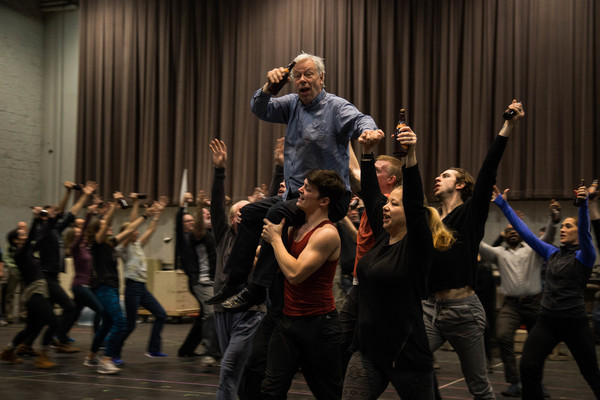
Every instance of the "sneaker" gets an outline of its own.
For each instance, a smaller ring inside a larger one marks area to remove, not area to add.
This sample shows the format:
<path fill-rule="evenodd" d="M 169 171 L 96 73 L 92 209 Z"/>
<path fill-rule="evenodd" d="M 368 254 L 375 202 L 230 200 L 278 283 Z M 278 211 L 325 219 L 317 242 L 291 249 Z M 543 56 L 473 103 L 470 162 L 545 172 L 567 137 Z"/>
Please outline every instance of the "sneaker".
<path fill-rule="evenodd" d="M 507 389 L 507 390 L 501 392 L 502 396 L 507 397 L 521 397 L 521 388 L 519 384 L 517 383 L 512 383 Z"/>
<path fill-rule="evenodd" d="M 102 358 L 104 359 L 99 360 L 98 369 L 97 368 L 98 373 L 105 374 L 115 374 L 120 372 L 120 369 L 114 364 L 112 360 Z"/>
<path fill-rule="evenodd" d="M 112 358 L 112 363 L 118 367 L 121 367 L 125 365 L 124 361 L 120 358 Z"/>
<path fill-rule="evenodd" d="M 221 365 L 220 364 L 214 357 L 210 356 L 203 356 L 200 361 L 200 365 L 204 367 L 218 367 Z"/>
<path fill-rule="evenodd" d="M 16 355 L 21 356 L 32 356 L 36 357 L 39 356 L 39 352 L 35 350 L 30 346 L 26 344 L 22 343 L 17 346 L 15 350 Z"/>
<path fill-rule="evenodd" d="M 84 361 L 83 365 L 89 367 L 98 367 L 99 365 L 99 361 L 98 356 L 94 356 L 92 357 L 86 356 Z"/>
<path fill-rule="evenodd" d="M 7 362 L 15 364 L 21 363 L 22 359 L 17 356 L 14 348 L 5 347 L 1 354 L 0 359 Z"/>
<path fill-rule="evenodd" d="M 59 345 L 55 347 L 54 348 L 57 353 L 69 354 L 76 353 L 82 351 L 78 348 L 74 347 L 67 343 L 59 343 Z"/>
<path fill-rule="evenodd" d="M 159 351 L 153 352 L 154 351 L 149 351 L 145 353 L 146 356 L 152 358 L 167 357 L 167 354 L 163 353 Z"/>

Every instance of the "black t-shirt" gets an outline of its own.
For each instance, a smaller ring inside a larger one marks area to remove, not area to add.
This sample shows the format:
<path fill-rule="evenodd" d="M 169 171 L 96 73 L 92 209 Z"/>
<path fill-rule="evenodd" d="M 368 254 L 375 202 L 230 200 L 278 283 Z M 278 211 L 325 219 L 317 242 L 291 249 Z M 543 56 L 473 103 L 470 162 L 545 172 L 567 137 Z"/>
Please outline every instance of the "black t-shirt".
<path fill-rule="evenodd" d="M 119 278 L 117 266 L 118 264 L 117 255 L 114 249 L 117 245 L 117 241 L 113 236 L 107 240 L 101 243 L 93 242 L 91 250 L 94 270 L 92 282 L 94 288 L 102 285 L 119 288 Z"/>

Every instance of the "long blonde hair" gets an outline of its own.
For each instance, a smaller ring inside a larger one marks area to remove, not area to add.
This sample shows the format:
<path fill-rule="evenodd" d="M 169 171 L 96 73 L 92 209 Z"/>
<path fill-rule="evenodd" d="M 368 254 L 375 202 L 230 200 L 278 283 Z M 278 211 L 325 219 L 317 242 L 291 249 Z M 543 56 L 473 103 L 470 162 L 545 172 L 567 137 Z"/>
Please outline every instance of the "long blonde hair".
<path fill-rule="evenodd" d="M 429 223 L 430 229 L 432 233 L 433 243 L 434 248 L 439 251 L 445 251 L 449 249 L 453 245 L 456 240 L 452 231 L 451 231 L 444 225 L 438 212 L 434 207 L 426 206 L 430 214 Z"/>

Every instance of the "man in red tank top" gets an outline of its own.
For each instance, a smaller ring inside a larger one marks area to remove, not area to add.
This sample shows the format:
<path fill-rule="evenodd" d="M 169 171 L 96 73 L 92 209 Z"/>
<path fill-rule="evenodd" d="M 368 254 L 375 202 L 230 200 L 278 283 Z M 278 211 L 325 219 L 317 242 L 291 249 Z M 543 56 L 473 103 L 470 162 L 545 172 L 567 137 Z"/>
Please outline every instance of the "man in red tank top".
<path fill-rule="evenodd" d="M 309 386 L 317 399 L 341 399 L 342 382 L 339 344 L 340 334 L 339 321 L 332 290 L 333 280 L 340 252 L 340 239 L 337 230 L 328 218 L 329 207 L 341 199 L 345 191 L 344 182 L 334 170 L 312 170 L 308 175 L 299 191 L 297 205 L 306 215 L 304 224 L 297 228 L 290 228 L 288 246 L 282 241 L 282 231 L 285 221 L 275 225 L 265 219 L 262 238 L 272 245 L 281 271 L 285 277 L 283 313 L 275 328 L 269 343 L 266 374 L 260 393 L 267 398 L 285 398 L 294 376 L 300 366 Z"/>

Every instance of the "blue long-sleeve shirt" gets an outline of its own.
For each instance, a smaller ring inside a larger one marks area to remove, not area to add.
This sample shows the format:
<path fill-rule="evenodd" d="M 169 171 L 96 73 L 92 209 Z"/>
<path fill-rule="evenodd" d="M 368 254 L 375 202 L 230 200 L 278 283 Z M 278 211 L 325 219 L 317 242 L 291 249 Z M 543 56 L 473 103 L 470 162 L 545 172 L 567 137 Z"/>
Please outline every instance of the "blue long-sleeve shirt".
<path fill-rule="evenodd" d="M 356 139 L 364 130 L 374 130 L 378 129 L 373 119 L 369 116 L 361 113 L 356 107 L 346 100 L 322 90 L 307 107 L 300 102 L 297 94 L 291 94 L 275 98 L 259 89 L 254 94 L 251 101 L 251 111 L 262 120 L 270 122 L 287 124 L 284 151 L 284 177 L 286 185 L 285 199 L 291 193 L 295 192 L 301 187 L 308 172 L 313 169 L 323 169 L 336 170 L 345 181 L 346 188 L 350 190 L 349 177 L 349 157 L 348 146 L 350 139 Z"/>
<path fill-rule="evenodd" d="M 584 295 L 584 290 L 591 273 L 596 256 L 591 236 L 587 200 L 583 202 L 579 208 L 578 229 L 579 245 L 562 245 L 560 248 L 544 242 L 531 232 L 524 222 L 520 219 L 508 204 L 501 196 L 497 196 L 494 202 L 500 208 L 513 227 L 530 247 L 548 261 L 546 273 L 546 282 L 541 303 L 542 307 L 542 313 L 557 315 L 570 318 L 586 318 Z"/>

